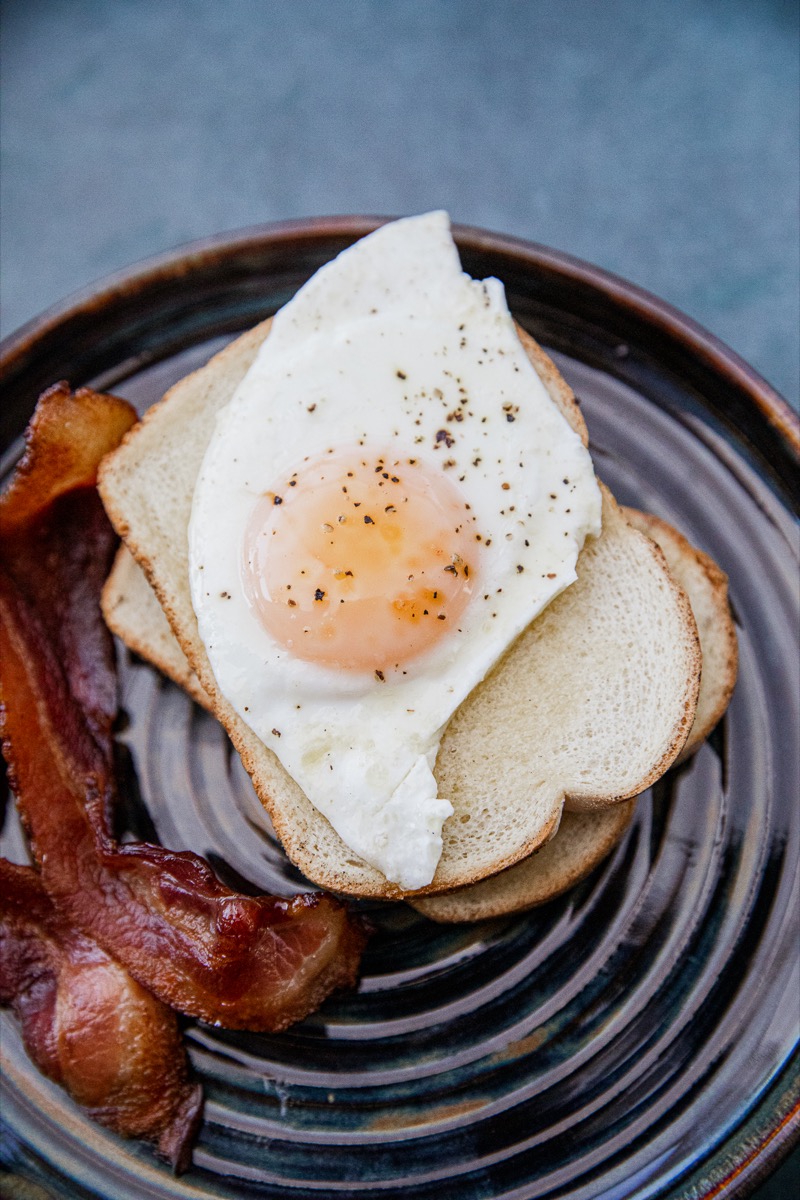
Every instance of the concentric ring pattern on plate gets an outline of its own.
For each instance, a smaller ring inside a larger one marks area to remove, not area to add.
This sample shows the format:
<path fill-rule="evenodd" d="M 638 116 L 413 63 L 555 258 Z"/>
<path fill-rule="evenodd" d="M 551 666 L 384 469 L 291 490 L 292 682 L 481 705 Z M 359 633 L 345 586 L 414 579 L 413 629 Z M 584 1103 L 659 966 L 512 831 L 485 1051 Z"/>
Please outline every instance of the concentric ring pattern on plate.
<path fill-rule="evenodd" d="M 797 1095 L 795 921 L 800 850 L 797 807 L 797 539 L 783 487 L 759 445 L 762 412 L 742 438 L 726 425 L 723 378 L 707 394 L 659 362 L 659 333 L 636 342 L 610 286 L 579 323 L 568 302 L 569 262 L 556 282 L 552 255 L 537 269 L 535 255 L 463 235 L 473 274 L 498 273 L 513 260 L 510 301 L 528 325 L 558 350 L 559 364 L 582 400 L 599 472 L 620 500 L 662 514 L 717 559 L 730 576 L 740 644 L 740 678 L 727 718 L 696 757 L 641 799 L 632 828 L 610 859 L 570 894 L 527 915 L 468 926 L 439 927 L 402 905 L 367 906 L 376 927 L 359 992 L 330 1000 L 319 1015 L 278 1036 L 252 1035 L 187 1025 L 191 1059 L 206 1088 L 206 1114 L 191 1173 L 174 1180 L 142 1146 L 124 1144 L 94 1127 L 26 1062 L 13 1021 L 3 1016 L 5 1165 L 61 1195 L 247 1196 L 572 1197 L 734 1194 L 753 1178 L 753 1151 L 786 1140 Z M 131 831 L 207 854 L 220 872 L 243 885 L 285 892 L 308 886 L 285 859 L 235 755 L 217 724 L 171 685 L 121 650 L 122 744 Z M 163 267 L 153 268 L 119 334 L 121 301 L 106 297 L 95 317 L 117 339 L 116 366 L 99 350 L 84 349 L 79 383 L 100 375 L 143 408 L 220 343 L 215 336 L 272 309 L 297 284 L 262 256 L 254 233 L 247 274 L 243 241 L 216 251 L 214 272 L 202 276 L 202 315 L 174 300 L 159 335 L 142 318 L 150 306 L 165 312 Z M 330 238 L 308 236 L 298 251 L 305 275 L 332 252 Z M 4 830 L 3 851 L 18 856 L 23 848 L 11 814 Z"/>

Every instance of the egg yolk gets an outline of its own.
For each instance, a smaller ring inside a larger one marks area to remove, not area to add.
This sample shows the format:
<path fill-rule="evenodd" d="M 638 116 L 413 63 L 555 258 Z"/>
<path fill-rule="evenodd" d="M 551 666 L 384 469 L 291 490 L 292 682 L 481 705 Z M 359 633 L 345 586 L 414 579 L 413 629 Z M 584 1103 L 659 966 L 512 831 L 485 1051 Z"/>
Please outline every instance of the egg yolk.
<path fill-rule="evenodd" d="M 277 642 L 301 659 L 344 670 L 382 672 L 397 669 L 427 651 L 457 627 L 476 582 L 476 553 L 479 540 L 475 519 L 460 490 L 442 471 L 413 459 L 378 453 L 369 455 L 361 448 L 332 452 L 306 463 L 258 500 L 246 530 L 243 571 L 245 591 L 262 624 Z"/>

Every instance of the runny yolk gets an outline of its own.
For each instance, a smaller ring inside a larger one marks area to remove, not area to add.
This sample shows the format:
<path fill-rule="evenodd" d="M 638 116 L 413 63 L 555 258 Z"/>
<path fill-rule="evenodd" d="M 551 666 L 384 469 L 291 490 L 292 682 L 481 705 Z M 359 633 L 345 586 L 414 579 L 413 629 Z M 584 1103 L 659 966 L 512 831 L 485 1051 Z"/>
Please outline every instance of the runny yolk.
<path fill-rule="evenodd" d="M 299 658 L 344 670 L 381 672 L 396 669 L 427 651 L 456 628 L 476 582 L 476 526 L 474 516 L 457 486 L 441 471 L 409 458 L 368 452 L 359 447 L 323 455 L 282 480 L 256 503 L 245 534 L 243 577 L 247 595 L 268 633 Z"/>

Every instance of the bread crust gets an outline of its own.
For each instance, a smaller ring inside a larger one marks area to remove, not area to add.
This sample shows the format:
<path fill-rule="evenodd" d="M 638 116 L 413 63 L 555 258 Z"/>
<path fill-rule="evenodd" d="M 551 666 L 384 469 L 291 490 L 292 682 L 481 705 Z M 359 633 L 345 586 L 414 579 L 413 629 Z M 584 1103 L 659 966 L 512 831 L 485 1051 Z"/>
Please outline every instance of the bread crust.
<path fill-rule="evenodd" d="M 126 545 L 121 543 L 101 595 L 101 609 L 106 623 L 111 632 L 121 640 L 128 649 L 155 667 L 190 695 L 194 701 L 209 712 L 213 712 L 210 700 L 188 662 L 146 577 Z"/>
<path fill-rule="evenodd" d="M 689 597 L 697 625 L 701 649 L 702 671 L 695 717 L 689 735 L 676 761 L 683 762 L 692 755 L 717 725 L 730 703 L 738 673 L 738 643 L 735 624 L 729 602 L 727 575 L 710 556 L 690 543 L 688 539 L 663 518 L 625 506 L 622 511 L 629 523 L 657 543 L 665 555 L 669 569 Z"/>
<path fill-rule="evenodd" d="M 634 815 L 637 802 L 635 798 L 599 812 L 587 813 L 563 813 L 558 831 L 552 839 L 532 853 L 528 858 L 498 874 L 471 886 L 440 895 L 410 899 L 411 906 L 430 919 L 444 923 L 472 922 L 517 914 L 549 902 L 574 887 L 591 873 L 613 850 L 629 827 Z"/>

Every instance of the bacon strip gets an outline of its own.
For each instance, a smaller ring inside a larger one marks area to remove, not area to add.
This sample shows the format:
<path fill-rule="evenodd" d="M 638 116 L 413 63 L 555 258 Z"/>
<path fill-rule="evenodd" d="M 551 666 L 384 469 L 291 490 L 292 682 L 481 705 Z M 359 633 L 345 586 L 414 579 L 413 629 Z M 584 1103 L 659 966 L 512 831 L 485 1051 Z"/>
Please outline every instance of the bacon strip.
<path fill-rule="evenodd" d="M 0 1003 L 10 1005 L 20 1023 L 26 1051 L 40 1070 L 64 1088 L 91 1118 L 122 1136 L 150 1139 L 178 1173 L 189 1166 L 192 1144 L 202 1109 L 202 1087 L 189 1081 L 185 1052 L 175 1014 L 138 984 L 91 939 L 82 934 L 57 913 L 35 870 L 0 860 Z"/>
<path fill-rule="evenodd" d="M 97 466 L 109 440 L 118 440 L 119 401 L 84 391 L 71 397 L 63 384 L 40 399 L 25 458 L 10 490 L 0 503 L 0 729 L 12 786 L 47 893 L 72 923 L 92 937 L 160 999 L 184 1013 L 230 1028 L 277 1031 L 313 1011 L 333 989 L 354 984 L 367 933 L 338 900 L 321 893 L 290 899 L 236 895 L 221 884 L 201 857 L 142 843 L 120 845 L 113 837 L 114 782 L 111 757 L 114 683 L 110 643 L 99 609 L 99 594 L 114 541 L 94 488 Z M 63 490 L 60 473 L 46 465 L 60 457 L 69 462 L 70 489 Z M 113 409 L 114 436 L 102 437 L 101 409 Z M 43 439 L 49 455 L 39 455 Z"/>

